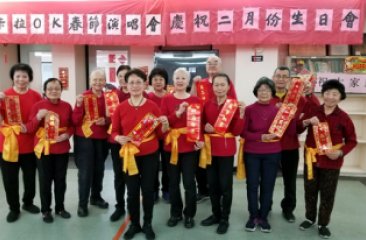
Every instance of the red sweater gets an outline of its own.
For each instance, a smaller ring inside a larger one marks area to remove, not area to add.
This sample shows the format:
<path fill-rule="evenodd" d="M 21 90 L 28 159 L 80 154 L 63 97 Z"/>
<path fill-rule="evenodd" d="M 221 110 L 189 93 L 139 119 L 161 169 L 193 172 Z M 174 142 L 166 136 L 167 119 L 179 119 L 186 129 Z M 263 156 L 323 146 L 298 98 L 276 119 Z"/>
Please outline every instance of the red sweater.
<path fill-rule="evenodd" d="M 157 104 L 158 107 L 162 107 L 161 106 L 162 97 L 157 96 L 154 92 L 151 92 L 147 94 L 148 99 L 152 100 L 153 101 Z"/>
<path fill-rule="evenodd" d="M 211 141 L 211 156 L 231 156 L 235 155 L 236 151 L 236 138 L 214 137 L 210 137 Z M 204 126 L 208 123 L 214 126 L 215 123 L 224 105 L 225 104 L 218 105 L 216 97 L 207 102 L 204 107 L 203 114 L 203 124 Z M 233 118 L 227 130 L 228 133 L 232 133 L 235 136 L 239 135 L 242 131 L 244 124 L 244 118 L 242 119 L 239 118 L 239 107 L 235 113 Z"/>
<path fill-rule="evenodd" d="M 106 124 L 102 126 L 97 126 L 99 125 L 93 124 L 91 127 L 92 132 L 93 130 L 93 134 L 88 138 L 95 139 L 105 139 L 109 136 L 107 136 L 107 131 L 110 123 L 110 119 L 106 117 L 106 112 L 104 95 L 102 93 L 101 96 L 97 98 L 98 111 L 99 117 L 104 117 L 106 120 Z M 83 104 L 79 107 L 75 105 L 75 107 L 72 116 L 72 120 L 75 127 L 75 135 L 83 137 L 85 137 L 85 136 L 81 128 L 82 127 L 83 119 L 85 115 L 84 110 L 84 104 Z M 83 93 L 83 95 L 92 94 L 93 94 L 91 90 L 88 90 Z"/>
<path fill-rule="evenodd" d="M 210 87 L 208 87 L 209 90 L 208 99 L 212 99 L 215 98 L 213 91 L 212 83 L 209 80 L 209 78 L 205 78 L 199 81 L 206 84 Z M 237 99 L 236 92 L 233 84 L 231 80 L 230 83 L 230 88 L 227 94 L 227 96 L 233 99 Z M 197 86 L 196 87 L 198 90 Z"/>
<path fill-rule="evenodd" d="M 299 148 L 300 144 L 298 138 L 296 127 L 296 123 L 297 121 L 300 117 L 302 112 L 303 112 L 306 101 L 305 101 L 304 97 L 301 97 L 299 101 L 297 106 L 297 110 L 295 114 L 295 116 L 291 121 L 288 127 L 284 133 L 281 139 L 281 144 L 282 150 L 294 150 Z M 280 102 L 282 103 L 283 102 L 286 95 L 281 98 L 274 96 L 271 101 L 271 103 L 276 104 Z"/>
<path fill-rule="evenodd" d="M 319 168 L 335 169 L 339 169 L 343 166 L 344 156 L 347 155 L 357 144 L 356 135 L 354 125 L 347 113 L 346 113 L 337 106 L 335 110 L 329 115 L 325 115 L 324 108 L 324 104 L 314 109 L 306 115 L 305 115 L 303 119 L 308 119 L 314 116 L 318 117 L 320 122 L 327 122 L 329 125 L 330 135 L 333 145 L 342 144 L 343 142 L 344 146 L 340 149 L 343 151 L 343 157 L 337 159 L 333 160 L 329 159 L 326 155 L 316 155 L 317 162 L 313 164 Z M 316 144 L 314 138 L 313 131 L 312 127 L 308 127 L 308 132 L 305 143 L 308 147 L 312 148 L 316 148 Z M 303 127 L 302 120 L 300 120 L 297 125 L 300 131 L 304 131 L 306 128 Z"/>
<path fill-rule="evenodd" d="M 112 131 L 111 136 L 113 140 L 117 135 L 122 135 L 127 136 L 133 129 L 143 118 L 146 114 L 151 113 L 157 117 L 161 117 L 161 113 L 158 107 L 155 103 L 148 99 L 144 104 L 137 108 L 130 105 L 128 101 L 124 101 L 117 107 L 112 119 Z M 157 136 L 153 140 L 143 143 L 138 147 L 140 151 L 136 156 L 142 156 L 147 155 L 153 153 L 158 150 L 158 136 L 161 135 L 161 127 L 159 126 L 155 129 L 155 133 Z"/>
<path fill-rule="evenodd" d="M 173 94 L 169 94 L 164 96 L 162 100 L 161 107 L 162 116 L 163 115 L 167 116 L 169 122 L 170 128 L 182 128 L 186 127 L 187 117 L 185 112 L 178 118 L 175 113 L 179 106 L 182 102 L 186 102 L 190 104 L 201 104 L 201 100 L 195 96 L 191 96 L 186 99 L 180 99 L 176 98 Z M 179 153 L 183 153 L 195 151 L 194 147 L 195 143 L 193 142 L 188 142 L 185 135 L 181 135 L 178 140 L 178 149 Z M 168 145 L 164 144 L 164 150 L 170 152 L 171 152 L 171 144 Z"/>
<path fill-rule="evenodd" d="M 10 88 L 6 90 L 5 89 L 4 94 L 8 96 L 15 95 L 19 96 L 21 116 L 22 122 L 25 123 L 28 121 L 31 110 L 33 105 L 43 99 L 42 98 L 41 95 L 37 92 L 31 89 L 29 89 L 25 94 L 20 94 L 14 91 L 13 88 Z M 34 135 L 27 133 L 20 133 L 17 137 L 19 148 L 19 154 L 25 154 L 33 152 L 33 141 Z M 1 105 L 1 115 L 3 116 L 5 123 L 9 123 L 5 113 L 6 112 L 5 105 L 2 100 Z M 2 152 L 3 148 L 4 136 L 0 133 L 0 151 Z"/>
<path fill-rule="evenodd" d="M 263 104 L 256 102 L 255 103 L 246 107 L 245 112 L 244 123 L 244 127 L 241 136 L 245 139 L 244 150 L 245 152 L 257 154 L 262 154 L 277 153 L 281 151 L 281 145 L 280 141 L 270 142 L 262 142 L 261 140 L 262 134 L 267 134 L 271 124 L 276 116 L 278 109 L 275 105 L 271 104 Z"/>
<path fill-rule="evenodd" d="M 33 106 L 30 116 L 29 121 L 26 126 L 28 131 L 29 132 L 34 134 L 40 127 L 44 127 L 44 120 L 38 121 L 36 117 L 39 110 L 44 109 L 54 112 L 58 114 L 60 119 L 60 123 L 59 127 L 68 129 L 59 133 L 60 134 L 67 132 L 70 137 L 74 132 L 74 128 L 72 125 L 72 108 L 70 104 L 66 102 L 61 100 L 57 104 L 51 103 L 48 99 L 44 99 Z M 61 154 L 69 152 L 70 146 L 69 139 L 61 142 L 55 143 L 50 145 L 50 154 Z M 39 140 L 35 135 L 34 140 L 34 147 L 38 142 Z"/>

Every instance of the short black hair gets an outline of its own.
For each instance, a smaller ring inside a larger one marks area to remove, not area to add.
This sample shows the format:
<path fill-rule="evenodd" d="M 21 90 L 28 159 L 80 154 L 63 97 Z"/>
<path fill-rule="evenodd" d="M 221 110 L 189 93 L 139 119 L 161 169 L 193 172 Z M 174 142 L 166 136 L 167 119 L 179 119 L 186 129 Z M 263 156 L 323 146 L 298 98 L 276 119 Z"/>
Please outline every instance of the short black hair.
<path fill-rule="evenodd" d="M 277 70 L 284 71 L 284 70 L 288 71 L 289 75 L 289 77 L 291 77 L 291 73 L 290 69 L 286 66 L 278 66 L 275 70 L 273 74 L 273 76 L 274 76 Z"/>
<path fill-rule="evenodd" d="M 46 92 L 47 86 L 50 82 L 57 82 L 59 83 L 61 87 L 61 91 L 63 90 L 63 86 L 61 81 L 57 78 L 49 78 L 44 82 L 43 87 L 43 91 Z"/>
<path fill-rule="evenodd" d="M 156 76 L 158 75 L 162 77 L 163 79 L 164 77 L 165 86 L 169 85 L 168 84 L 168 78 L 169 80 L 168 74 L 166 70 L 162 68 L 157 67 L 153 69 L 152 70 L 149 75 L 149 85 L 152 85 L 152 79 Z"/>
<path fill-rule="evenodd" d="M 322 85 L 321 94 L 323 95 L 326 91 L 334 89 L 338 90 L 341 95 L 341 99 L 339 100 L 343 100 L 347 98 L 346 97 L 345 87 L 339 80 L 335 79 L 329 79 Z"/>
<path fill-rule="evenodd" d="M 125 78 L 126 83 L 128 83 L 128 80 L 131 75 L 135 75 L 141 78 L 145 83 L 147 79 L 147 78 L 146 74 L 141 70 L 137 68 L 134 68 L 130 70 L 126 73 Z"/>
<path fill-rule="evenodd" d="M 231 85 L 231 82 L 229 76 L 225 73 L 218 73 L 214 75 L 212 79 L 212 84 L 214 84 L 214 82 L 215 78 L 220 77 L 221 77 L 225 78 L 229 86 Z"/>
<path fill-rule="evenodd" d="M 29 78 L 29 81 L 32 82 L 33 78 L 33 71 L 30 65 L 23 63 L 19 63 L 14 65 L 13 65 L 10 70 L 10 77 L 13 82 L 14 80 L 14 75 L 16 71 L 22 71 L 27 73 Z"/>
<path fill-rule="evenodd" d="M 127 71 L 131 70 L 131 67 L 128 65 L 121 65 L 117 68 L 116 75 L 118 75 L 120 71 L 127 70 Z"/>
<path fill-rule="evenodd" d="M 263 85 L 266 85 L 270 88 L 272 97 L 275 96 L 276 93 L 275 86 L 272 80 L 266 77 L 261 77 L 256 83 L 253 90 L 253 94 L 257 97 L 258 93 L 258 89 Z"/>

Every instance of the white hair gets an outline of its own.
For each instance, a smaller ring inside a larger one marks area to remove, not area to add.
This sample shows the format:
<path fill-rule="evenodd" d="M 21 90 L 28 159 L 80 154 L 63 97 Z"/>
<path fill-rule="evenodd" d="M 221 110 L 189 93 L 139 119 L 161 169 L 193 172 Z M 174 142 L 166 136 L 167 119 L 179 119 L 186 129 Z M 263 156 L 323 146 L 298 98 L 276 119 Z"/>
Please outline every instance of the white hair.
<path fill-rule="evenodd" d="M 190 72 L 185 69 L 187 68 L 181 67 L 179 68 L 178 68 L 174 71 L 173 75 L 173 79 L 175 79 L 176 74 L 179 73 L 184 73 L 182 74 L 186 75 L 187 80 L 189 81 L 190 79 Z"/>
<path fill-rule="evenodd" d="M 93 75 L 98 74 L 102 75 L 103 78 L 106 79 L 106 74 L 104 69 L 102 68 L 97 68 L 93 70 L 90 74 L 90 80 L 91 80 Z"/>
<path fill-rule="evenodd" d="M 212 56 L 209 56 L 207 59 L 206 63 L 210 60 L 212 60 L 217 61 L 220 66 L 222 63 L 222 62 L 221 58 L 215 55 Z"/>

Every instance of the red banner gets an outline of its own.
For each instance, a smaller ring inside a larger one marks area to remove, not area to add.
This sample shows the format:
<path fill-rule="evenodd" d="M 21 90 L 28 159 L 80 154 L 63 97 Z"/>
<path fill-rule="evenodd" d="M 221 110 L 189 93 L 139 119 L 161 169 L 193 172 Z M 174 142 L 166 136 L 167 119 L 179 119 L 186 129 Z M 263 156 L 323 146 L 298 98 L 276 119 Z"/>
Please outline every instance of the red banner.
<path fill-rule="evenodd" d="M 217 44 L 358 44 L 362 43 L 364 19 L 364 0 L 340 0 L 326 1 L 310 0 L 306 1 L 272 0 L 261 1 L 251 0 L 196 0 L 192 3 L 185 1 L 161 0 L 133 0 L 117 1 L 109 0 L 101 1 L 44 2 L 0 2 L 0 43 L 9 43 L 78 44 L 101 45 L 194 45 Z"/>

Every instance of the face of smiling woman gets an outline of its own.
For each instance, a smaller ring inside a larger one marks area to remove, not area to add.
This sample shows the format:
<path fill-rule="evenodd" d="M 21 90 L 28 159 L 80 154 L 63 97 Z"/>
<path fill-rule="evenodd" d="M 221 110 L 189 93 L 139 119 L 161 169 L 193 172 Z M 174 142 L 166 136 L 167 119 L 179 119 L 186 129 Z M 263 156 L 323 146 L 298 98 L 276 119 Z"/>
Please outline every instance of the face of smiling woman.
<path fill-rule="evenodd" d="M 183 71 L 179 71 L 175 72 L 173 80 L 174 82 L 175 91 L 186 91 L 187 88 L 189 83 L 189 76 Z"/>

